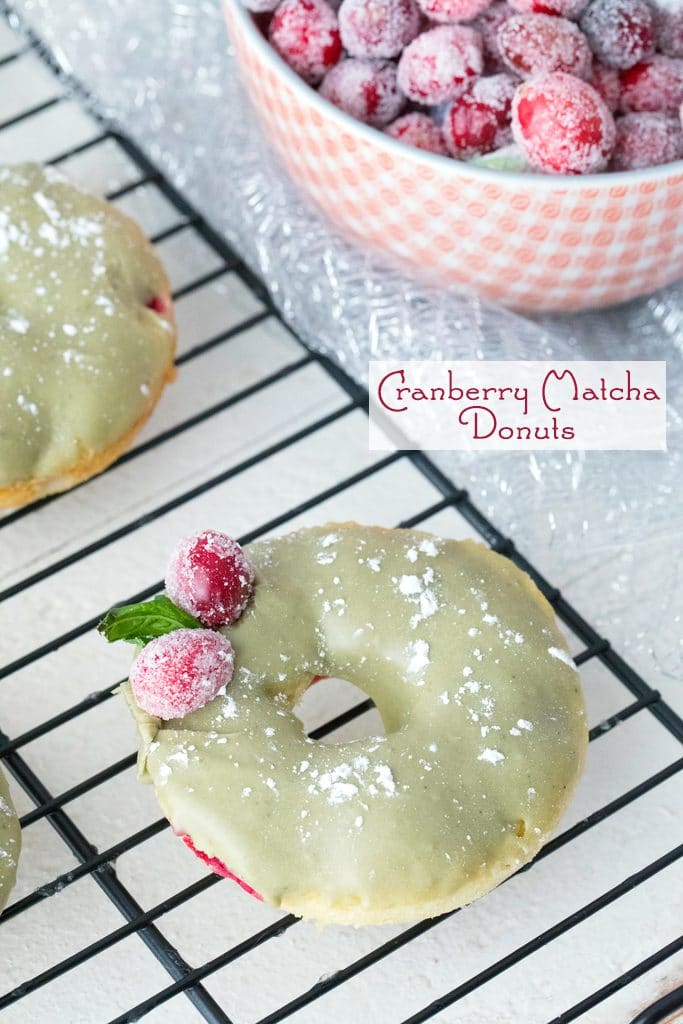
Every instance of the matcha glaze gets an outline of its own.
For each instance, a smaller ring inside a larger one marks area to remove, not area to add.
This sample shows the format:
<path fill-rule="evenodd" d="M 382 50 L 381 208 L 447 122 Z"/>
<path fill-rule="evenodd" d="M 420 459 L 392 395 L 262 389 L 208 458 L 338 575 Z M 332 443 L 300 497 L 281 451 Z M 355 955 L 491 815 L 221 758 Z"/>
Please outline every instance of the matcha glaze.
<path fill-rule="evenodd" d="M 21 846 L 21 835 L 17 817 L 11 799 L 7 782 L 4 775 L 0 771 L 0 912 L 4 907 L 15 882 L 19 855 Z"/>
<path fill-rule="evenodd" d="M 140 767 L 177 833 L 190 835 L 197 849 L 223 862 L 268 901 L 287 910 L 323 921 L 374 923 L 430 916 L 473 900 L 533 857 L 555 827 L 580 773 L 587 739 L 584 706 L 578 678 L 551 610 L 529 578 L 509 561 L 474 543 L 444 540 L 418 532 L 337 523 L 254 544 L 247 550 L 256 567 L 255 595 L 240 622 L 224 630 L 235 648 L 236 671 L 227 693 L 184 719 L 162 722 L 141 712 L 126 689 L 141 735 Z M 314 675 L 337 676 L 355 683 L 376 701 L 387 735 L 330 746 L 308 740 L 292 710 Z"/>
<path fill-rule="evenodd" d="M 137 226 L 110 205 L 73 187 L 55 170 L 31 164 L 0 168 L 0 488 L 53 477 L 111 446 L 148 414 L 169 371 L 174 345 L 173 321 L 145 306 L 155 296 L 168 296 L 168 284 L 162 266 Z"/>

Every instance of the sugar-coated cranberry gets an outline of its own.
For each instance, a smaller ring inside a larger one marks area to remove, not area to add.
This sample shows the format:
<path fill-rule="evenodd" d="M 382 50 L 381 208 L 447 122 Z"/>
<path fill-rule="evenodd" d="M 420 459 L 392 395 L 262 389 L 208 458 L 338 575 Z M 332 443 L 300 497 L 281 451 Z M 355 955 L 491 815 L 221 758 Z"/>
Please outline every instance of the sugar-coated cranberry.
<path fill-rule="evenodd" d="M 370 61 L 347 57 L 330 70 L 320 86 L 320 95 L 358 120 L 376 127 L 382 127 L 397 117 L 405 104 L 405 98 L 397 84 L 396 65 L 388 61 Z"/>
<path fill-rule="evenodd" d="M 621 93 L 620 102 L 622 110 L 626 112 L 656 112 L 675 113 L 683 100 L 683 59 L 668 57 L 657 53 L 648 61 L 620 72 L 620 83 Z"/>
<path fill-rule="evenodd" d="M 596 61 L 593 64 L 589 80 L 601 97 L 609 109 L 613 114 L 619 107 L 621 89 L 619 73 L 616 69 L 607 67 Z"/>
<path fill-rule="evenodd" d="M 341 37 L 343 45 L 350 55 L 359 58 L 389 58 L 397 56 L 407 44 L 418 35 L 421 19 L 420 10 L 414 0 L 343 0 L 338 14 Z"/>
<path fill-rule="evenodd" d="M 655 50 L 655 28 L 652 10 L 646 0 L 592 0 L 581 19 L 580 25 L 596 58 L 608 67 L 628 68 L 648 58 Z"/>
<path fill-rule="evenodd" d="M 520 13 L 540 13 L 558 16 L 573 20 L 578 19 L 587 5 L 588 0 L 509 0 L 512 7 Z"/>
<path fill-rule="evenodd" d="M 391 137 L 406 144 L 425 151 L 441 155 L 448 155 L 442 132 L 438 125 L 427 115 L 421 112 L 414 111 L 399 118 L 387 126 L 386 133 Z"/>
<path fill-rule="evenodd" d="M 584 78 L 590 74 L 592 63 L 592 55 L 586 38 L 576 24 L 566 19 L 543 14 L 519 14 L 505 20 L 498 30 L 498 41 L 503 60 L 512 71 L 524 78 L 555 71 L 562 71 Z"/>
<path fill-rule="evenodd" d="M 553 174 L 585 174 L 603 170 L 607 165 L 615 140 L 615 127 L 612 115 L 595 89 L 583 80 L 562 72 L 553 72 L 524 82 L 518 89 L 513 100 L 512 123 L 514 138 L 534 168 Z"/>
<path fill-rule="evenodd" d="M 166 573 L 165 582 L 168 595 L 177 605 L 209 626 L 216 627 L 229 624 L 237 620 L 244 610 L 252 594 L 254 582 L 254 568 L 237 542 L 226 534 L 211 530 L 207 530 L 182 539 L 171 557 Z"/>
<path fill-rule="evenodd" d="M 616 121 L 616 141 L 611 162 L 612 169 L 618 171 L 640 169 L 664 164 L 683 158 L 683 132 L 679 118 L 662 113 L 648 112 L 628 113 Z"/>
<path fill-rule="evenodd" d="M 512 138 L 510 126 L 512 101 L 519 81 L 507 73 L 478 79 L 468 93 L 456 100 L 447 112 L 443 124 L 443 131 L 447 146 L 452 155 L 462 160 L 481 155 L 509 144 Z"/>
<path fill-rule="evenodd" d="M 675 57 L 683 57 L 683 4 L 678 0 L 650 0 L 650 4 L 654 12 L 654 16 L 658 49 L 665 55 Z"/>
<path fill-rule="evenodd" d="M 166 720 L 183 717 L 203 707 L 228 685 L 233 675 L 234 655 L 230 641 L 218 631 L 191 628 L 176 630 L 156 638 L 146 645 L 131 666 L 129 681 L 137 704 L 150 715 Z"/>
<path fill-rule="evenodd" d="M 482 40 L 480 34 L 471 28 L 460 25 L 442 25 L 425 32 L 408 45 L 401 56 L 398 66 L 398 83 L 403 93 L 415 102 L 430 106 L 436 106 L 454 99 L 463 94 L 471 80 L 481 74 L 483 67 Z"/>
<path fill-rule="evenodd" d="M 475 20 L 474 26 L 480 33 L 482 38 L 485 67 L 489 73 L 495 73 L 506 70 L 498 42 L 498 31 L 503 22 L 515 13 L 513 8 L 504 0 L 500 0 L 489 7 Z"/>
<path fill-rule="evenodd" d="M 450 153 L 457 158 L 467 159 L 489 152 L 497 148 L 496 137 L 498 126 L 496 115 L 488 106 L 473 99 L 472 94 L 467 94 L 454 102 L 444 119 L 443 131 Z"/>
<path fill-rule="evenodd" d="M 323 0 L 282 0 L 274 14 L 269 29 L 269 39 L 274 48 L 291 68 L 311 85 L 319 83 L 327 71 L 338 62 L 343 51 L 335 11 Z"/>
<path fill-rule="evenodd" d="M 431 21 L 439 23 L 450 23 L 471 20 L 491 6 L 491 0 L 417 0 L 424 13 Z"/>

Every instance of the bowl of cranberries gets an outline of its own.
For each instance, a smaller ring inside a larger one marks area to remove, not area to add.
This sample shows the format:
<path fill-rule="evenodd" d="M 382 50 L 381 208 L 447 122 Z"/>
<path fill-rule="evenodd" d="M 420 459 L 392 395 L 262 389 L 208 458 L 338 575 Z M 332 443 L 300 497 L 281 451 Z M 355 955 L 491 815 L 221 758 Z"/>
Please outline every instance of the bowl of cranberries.
<path fill-rule="evenodd" d="M 683 0 L 270 0 L 224 0 L 229 30 L 248 92 L 267 134 L 294 179 L 345 235 L 369 245 L 422 279 L 465 286 L 488 298 L 518 309 L 572 311 L 616 304 L 653 291 L 683 276 Z"/>

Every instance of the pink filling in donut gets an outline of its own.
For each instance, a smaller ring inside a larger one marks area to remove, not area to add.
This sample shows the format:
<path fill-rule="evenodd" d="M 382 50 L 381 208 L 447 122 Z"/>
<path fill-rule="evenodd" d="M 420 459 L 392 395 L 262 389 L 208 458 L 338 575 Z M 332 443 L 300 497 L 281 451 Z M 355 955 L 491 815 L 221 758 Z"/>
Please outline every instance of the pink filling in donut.
<path fill-rule="evenodd" d="M 202 851 L 196 848 L 190 836 L 186 834 L 182 834 L 176 833 L 193 853 L 216 874 L 230 879 L 234 881 L 250 895 L 263 902 L 263 896 L 236 875 L 219 859 L 215 857 L 211 857 Z"/>
<path fill-rule="evenodd" d="M 164 315 L 168 312 L 169 304 L 166 298 L 160 295 L 155 295 L 146 302 L 147 309 L 148 308 L 160 315 Z"/>

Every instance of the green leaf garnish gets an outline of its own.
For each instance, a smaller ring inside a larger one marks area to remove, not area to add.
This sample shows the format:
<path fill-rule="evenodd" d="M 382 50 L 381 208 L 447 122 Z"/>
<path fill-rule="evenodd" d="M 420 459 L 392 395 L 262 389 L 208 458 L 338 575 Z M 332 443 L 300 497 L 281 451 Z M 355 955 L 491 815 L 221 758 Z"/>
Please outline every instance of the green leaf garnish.
<path fill-rule="evenodd" d="M 162 594 L 144 602 L 113 608 L 104 616 L 97 627 L 99 632 L 110 642 L 121 640 L 136 644 L 145 644 L 157 637 L 181 628 L 202 628 L 201 622 L 174 604 L 166 595 Z"/>

